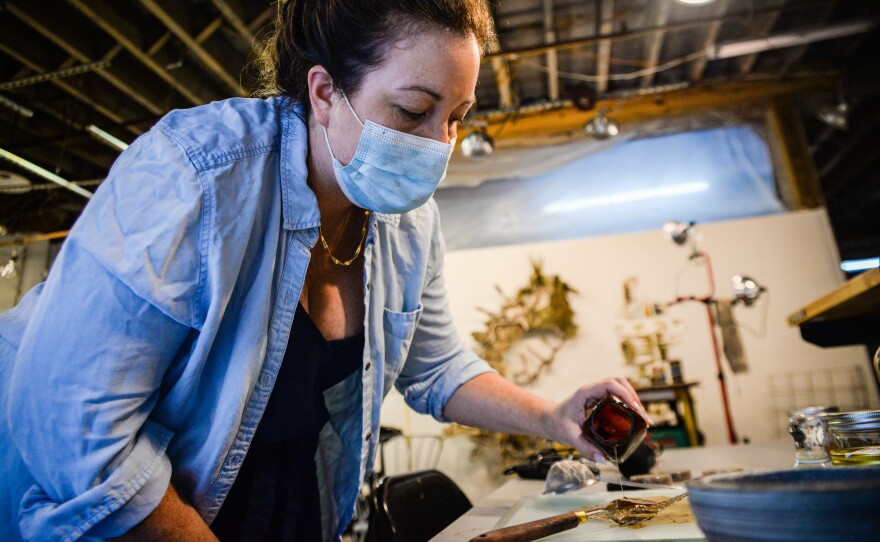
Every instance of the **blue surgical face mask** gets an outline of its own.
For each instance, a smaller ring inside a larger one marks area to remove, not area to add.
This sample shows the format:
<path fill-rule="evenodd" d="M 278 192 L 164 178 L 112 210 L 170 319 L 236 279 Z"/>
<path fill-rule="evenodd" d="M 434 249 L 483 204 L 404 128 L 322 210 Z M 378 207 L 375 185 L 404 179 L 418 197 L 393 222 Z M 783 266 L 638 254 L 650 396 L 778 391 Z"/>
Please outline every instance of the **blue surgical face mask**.
<path fill-rule="evenodd" d="M 354 157 L 348 165 L 344 166 L 337 160 L 331 148 L 326 128 L 324 128 L 324 135 L 332 160 L 335 176 L 342 191 L 351 202 L 364 209 L 386 214 L 403 213 L 423 205 L 433 194 L 440 182 L 445 178 L 448 163 L 455 144 L 455 138 L 448 144 L 397 131 L 369 121 L 363 123 L 343 93 L 346 104 L 363 128 Z"/>

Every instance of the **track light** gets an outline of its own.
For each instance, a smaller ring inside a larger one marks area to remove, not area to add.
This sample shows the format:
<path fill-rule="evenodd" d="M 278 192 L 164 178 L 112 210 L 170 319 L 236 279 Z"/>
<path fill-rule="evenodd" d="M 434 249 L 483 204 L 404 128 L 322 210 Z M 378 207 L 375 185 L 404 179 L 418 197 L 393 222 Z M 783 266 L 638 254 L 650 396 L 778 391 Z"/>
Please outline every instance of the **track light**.
<path fill-rule="evenodd" d="M 485 127 L 481 127 L 476 130 L 469 132 L 463 139 L 461 143 L 461 150 L 463 155 L 473 160 L 480 160 L 490 155 L 494 152 L 494 141 L 492 137 L 487 134 Z"/>
<path fill-rule="evenodd" d="M 845 100 L 841 100 L 837 105 L 824 105 L 818 108 L 817 113 L 817 117 L 828 125 L 838 130 L 848 130 L 848 121 L 849 105 Z"/>
<path fill-rule="evenodd" d="M 766 291 L 765 287 L 760 285 L 753 279 L 747 276 L 736 275 L 732 279 L 732 283 L 734 295 L 734 303 L 738 303 L 747 306 L 751 306 L 758 300 L 762 293 Z"/>
<path fill-rule="evenodd" d="M 605 140 L 615 136 L 619 133 L 620 126 L 616 120 L 608 117 L 606 108 L 602 107 L 598 111 L 597 115 L 585 123 L 583 130 L 586 136 L 598 140 Z"/>
<path fill-rule="evenodd" d="M 672 241 L 677 245 L 682 246 L 691 238 L 692 232 L 696 222 L 683 222 L 670 220 L 665 223 L 663 227 L 663 231 L 666 237 Z"/>
<path fill-rule="evenodd" d="M 701 256 L 702 252 L 698 248 L 696 244 L 695 222 L 686 222 L 670 220 L 665 223 L 663 227 L 663 233 L 667 238 L 679 246 L 689 246 L 691 250 L 690 258 L 693 259 Z"/>

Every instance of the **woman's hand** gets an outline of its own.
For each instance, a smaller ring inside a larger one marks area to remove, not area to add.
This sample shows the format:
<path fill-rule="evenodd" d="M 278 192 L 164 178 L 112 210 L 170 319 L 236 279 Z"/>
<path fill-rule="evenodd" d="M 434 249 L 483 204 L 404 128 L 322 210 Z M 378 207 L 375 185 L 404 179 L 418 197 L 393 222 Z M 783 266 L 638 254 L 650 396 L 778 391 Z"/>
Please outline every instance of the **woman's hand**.
<path fill-rule="evenodd" d="M 599 382 L 582 386 L 567 399 L 557 405 L 547 413 L 547 418 L 545 422 L 550 438 L 558 442 L 574 447 L 585 457 L 593 457 L 597 462 L 606 463 L 605 456 L 582 435 L 581 427 L 585 419 L 585 407 L 610 393 L 616 396 L 644 415 L 649 422 L 653 424 L 641 403 L 635 390 L 625 377 L 617 377 L 603 380 Z"/>

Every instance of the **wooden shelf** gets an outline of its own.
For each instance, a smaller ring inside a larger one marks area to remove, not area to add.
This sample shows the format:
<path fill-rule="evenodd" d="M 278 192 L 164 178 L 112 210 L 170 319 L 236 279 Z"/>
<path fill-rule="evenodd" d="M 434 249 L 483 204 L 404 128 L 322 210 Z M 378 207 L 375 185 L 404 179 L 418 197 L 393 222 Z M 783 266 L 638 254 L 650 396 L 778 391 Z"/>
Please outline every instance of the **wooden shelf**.
<path fill-rule="evenodd" d="M 880 315 L 880 268 L 875 268 L 862 273 L 836 289 L 808 304 L 788 317 L 789 325 L 793 327 L 809 322 L 815 322 L 836 319 L 844 319 Z"/>

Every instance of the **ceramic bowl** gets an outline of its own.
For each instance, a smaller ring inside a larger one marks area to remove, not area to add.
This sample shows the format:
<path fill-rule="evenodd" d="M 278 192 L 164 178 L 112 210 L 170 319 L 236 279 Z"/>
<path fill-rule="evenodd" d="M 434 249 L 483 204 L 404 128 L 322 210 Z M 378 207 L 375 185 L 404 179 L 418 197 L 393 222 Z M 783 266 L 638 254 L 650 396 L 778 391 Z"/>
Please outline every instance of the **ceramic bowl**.
<path fill-rule="evenodd" d="M 690 503 L 700 528 L 711 542 L 782 541 L 800 542 L 812 540 L 849 542 L 880 539 L 880 514 L 876 505 L 880 500 L 880 466 L 863 467 L 835 467 L 808 469 L 796 469 L 755 473 L 719 474 L 687 482 Z"/>

